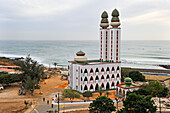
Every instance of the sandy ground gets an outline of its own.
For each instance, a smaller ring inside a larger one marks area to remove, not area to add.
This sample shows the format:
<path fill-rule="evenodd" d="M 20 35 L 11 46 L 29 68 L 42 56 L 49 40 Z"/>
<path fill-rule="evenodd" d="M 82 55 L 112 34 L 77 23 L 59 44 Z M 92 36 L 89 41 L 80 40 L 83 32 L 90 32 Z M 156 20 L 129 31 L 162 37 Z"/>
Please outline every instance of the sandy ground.
<path fill-rule="evenodd" d="M 54 88 L 57 86 L 65 83 L 68 81 L 64 80 L 65 81 L 60 80 L 60 78 L 61 76 L 56 75 L 54 76 L 53 76 L 49 79 L 47 79 L 43 82 L 40 83 L 41 87 L 41 90 L 37 89 L 34 92 L 34 96 L 30 96 L 29 94 L 25 95 L 18 96 L 20 95 L 16 94 L 18 93 L 19 85 L 18 83 L 11 84 L 11 86 L 7 87 L 5 87 L 5 90 L 1 91 L 0 94 L 0 113 L 10 113 L 24 108 L 25 107 L 24 100 L 28 100 L 26 101 L 31 102 L 34 104 L 41 101 L 44 96 L 47 99 L 51 100 L 52 96 L 53 98 L 53 93 L 60 92 L 64 89 L 60 89 Z M 47 84 L 44 84 L 45 83 Z"/>

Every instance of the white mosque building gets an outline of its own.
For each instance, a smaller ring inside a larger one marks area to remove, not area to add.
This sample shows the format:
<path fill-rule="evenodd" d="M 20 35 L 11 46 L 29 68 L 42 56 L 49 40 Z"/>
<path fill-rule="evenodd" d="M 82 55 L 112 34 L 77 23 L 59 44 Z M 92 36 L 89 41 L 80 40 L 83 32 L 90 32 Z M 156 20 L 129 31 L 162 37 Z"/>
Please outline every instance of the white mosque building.
<path fill-rule="evenodd" d="M 112 18 L 110 23 L 111 27 L 109 27 L 108 16 L 107 12 L 105 11 L 103 12 L 101 16 L 100 33 L 100 58 L 96 60 L 88 60 L 83 51 L 81 51 L 77 52 L 75 58 L 74 56 L 74 61 L 69 61 L 68 72 L 69 77 L 68 78 L 68 86 L 75 90 L 82 92 L 84 92 L 88 90 L 91 91 L 97 91 L 101 86 L 103 90 L 118 88 L 117 87 L 117 85 L 121 83 L 121 68 L 120 55 L 121 31 L 119 17 L 119 13 L 117 9 L 114 9 L 112 13 Z"/>

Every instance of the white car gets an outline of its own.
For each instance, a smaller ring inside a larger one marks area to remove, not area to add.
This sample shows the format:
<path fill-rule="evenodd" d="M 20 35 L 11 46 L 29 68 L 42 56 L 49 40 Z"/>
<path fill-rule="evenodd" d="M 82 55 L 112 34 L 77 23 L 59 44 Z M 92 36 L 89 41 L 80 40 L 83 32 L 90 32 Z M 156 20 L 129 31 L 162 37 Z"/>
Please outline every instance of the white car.
<path fill-rule="evenodd" d="M 0 90 L 3 90 L 4 88 L 1 83 L 0 85 Z"/>

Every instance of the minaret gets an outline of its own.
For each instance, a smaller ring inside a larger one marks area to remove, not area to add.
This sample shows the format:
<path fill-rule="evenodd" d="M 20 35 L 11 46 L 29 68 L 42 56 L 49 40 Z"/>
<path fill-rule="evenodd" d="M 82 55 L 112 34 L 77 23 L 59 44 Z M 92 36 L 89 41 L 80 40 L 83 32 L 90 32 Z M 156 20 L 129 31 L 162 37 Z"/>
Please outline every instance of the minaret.
<path fill-rule="evenodd" d="M 109 45 L 110 41 L 109 38 L 110 40 L 109 35 L 110 35 L 109 31 L 111 30 L 108 29 L 109 23 L 107 17 L 108 19 L 108 15 L 106 11 L 104 11 L 101 16 L 102 20 L 101 18 L 101 22 L 100 27 L 101 25 L 100 32 L 100 60 L 102 61 L 109 60 L 109 56 L 110 46 Z"/>
<path fill-rule="evenodd" d="M 119 13 L 117 9 L 114 9 L 112 13 L 112 17 L 110 25 L 113 27 L 111 28 L 110 29 L 110 36 L 111 40 L 110 44 L 111 42 L 110 48 L 111 46 L 111 54 L 110 61 L 115 62 L 120 62 L 120 45 L 121 39 L 120 41 L 121 35 L 120 37 L 121 33 L 121 28 L 118 26 L 120 26 Z"/>

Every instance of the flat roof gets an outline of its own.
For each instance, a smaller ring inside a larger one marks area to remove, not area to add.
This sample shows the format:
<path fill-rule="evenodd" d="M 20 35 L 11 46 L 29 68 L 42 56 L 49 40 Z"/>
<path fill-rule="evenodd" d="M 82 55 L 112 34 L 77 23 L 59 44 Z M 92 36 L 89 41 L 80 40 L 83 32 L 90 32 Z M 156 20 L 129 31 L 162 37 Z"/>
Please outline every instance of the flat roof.
<path fill-rule="evenodd" d="M 116 62 L 102 61 L 101 63 L 101 61 L 97 59 L 98 60 L 88 60 L 83 62 L 75 61 L 68 61 L 69 63 L 78 64 L 85 65 L 89 65 L 102 64 L 115 63 L 119 63 L 121 62 Z"/>

